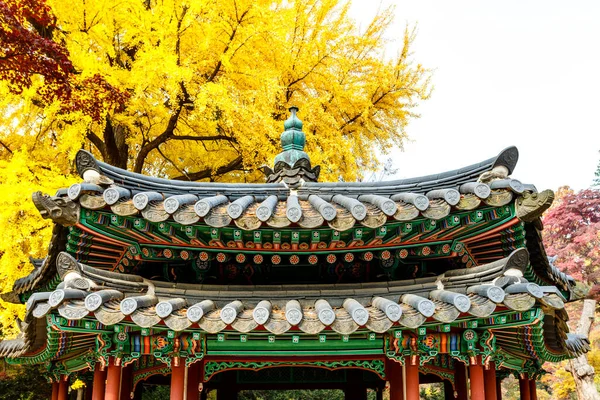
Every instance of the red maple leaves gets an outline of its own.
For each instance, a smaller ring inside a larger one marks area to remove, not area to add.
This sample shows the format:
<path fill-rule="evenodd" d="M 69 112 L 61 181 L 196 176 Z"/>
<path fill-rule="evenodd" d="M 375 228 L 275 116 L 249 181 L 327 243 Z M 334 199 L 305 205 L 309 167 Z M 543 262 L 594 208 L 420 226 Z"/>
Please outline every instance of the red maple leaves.
<path fill-rule="evenodd" d="M 590 295 L 596 297 L 600 294 L 600 242 L 600 190 L 588 189 L 575 193 L 569 190 L 558 198 L 558 205 L 550 209 L 544 218 L 544 243 L 548 254 L 557 256 L 556 263 L 561 269 L 578 280 L 582 280 L 592 285 Z"/>
<path fill-rule="evenodd" d="M 61 101 L 64 111 L 80 111 L 98 121 L 104 118 L 106 110 L 123 107 L 129 97 L 127 92 L 122 91 L 109 84 L 103 76 L 97 74 L 89 78 L 81 79 L 69 58 L 69 53 L 66 47 L 53 39 L 53 32 L 57 29 L 55 16 L 44 0 L 0 0 L 0 80 L 8 82 L 10 91 L 19 95 L 26 88 L 31 87 L 35 79 L 41 77 L 44 81 L 38 90 L 39 100 L 43 105 L 55 100 Z"/>
<path fill-rule="evenodd" d="M 0 0 L 0 79 L 8 81 L 13 92 L 21 93 L 23 89 L 31 86 L 34 76 L 42 76 L 45 81 L 43 96 L 66 96 L 70 90 L 69 75 L 74 71 L 67 49 L 52 40 L 52 33 L 56 27 L 56 20 L 47 4 L 42 0 L 28 0 L 6 1 Z"/>

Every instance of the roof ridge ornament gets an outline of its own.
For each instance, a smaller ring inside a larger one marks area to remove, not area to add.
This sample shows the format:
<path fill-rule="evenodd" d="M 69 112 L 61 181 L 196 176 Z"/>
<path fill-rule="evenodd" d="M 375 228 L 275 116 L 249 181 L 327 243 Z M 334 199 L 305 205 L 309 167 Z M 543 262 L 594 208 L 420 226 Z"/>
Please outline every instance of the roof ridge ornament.
<path fill-rule="evenodd" d="M 281 144 L 283 151 L 276 156 L 274 162 L 274 170 L 268 167 L 264 167 L 264 172 L 267 178 L 267 183 L 283 182 L 290 187 L 299 187 L 305 182 L 317 182 L 320 171 L 320 165 L 312 168 L 309 156 L 304 150 L 306 140 L 306 136 L 302 129 L 303 125 L 302 121 L 297 117 L 298 107 L 293 106 L 289 108 L 291 115 L 284 123 L 284 131 L 281 135 Z"/>

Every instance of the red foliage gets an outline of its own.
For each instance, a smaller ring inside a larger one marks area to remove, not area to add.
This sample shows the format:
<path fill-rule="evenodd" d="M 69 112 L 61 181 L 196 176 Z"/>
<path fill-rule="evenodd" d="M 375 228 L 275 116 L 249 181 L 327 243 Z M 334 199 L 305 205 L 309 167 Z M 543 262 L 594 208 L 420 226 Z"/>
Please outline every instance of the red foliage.
<path fill-rule="evenodd" d="M 97 74 L 90 78 L 82 79 L 78 77 L 70 60 L 67 49 L 53 40 L 52 34 L 56 27 L 56 19 L 45 0 L 0 0 L 0 80 L 8 81 L 11 92 L 18 94 L 32 85 L 34 76 L 44 77 L 44 84 L 38 92 L 42 104 L 58 99 L 63 105 L 63 111 L 80 111 L 98 121 L 102 120 L 107 111 L 113 109 L 121 110 L 129 97 L 127 92 L 122 91 L 109 84 L 102 76 Z"/>
<path fill-rule="evenodd" d="M 114 109 L 120 112 L 129 97 L 129 93 L 120 90 L 109 84 L 103 76 L 96 74 L 92 77 L 80 80 L 72 79 L 75 89 L 69 99 L 63 102 L 65 111 L 81 111 L 85 114 L 90 116 L 96 121 L 102 120 L 107 110 Z"/>
<path fill-rule="evenodd" d="M 49 7 L 44 0 L 0 0 L 0 79 L 8 81 L 13 92 L 21 93 L 23 89 L 31 86 L 33 76 L 40 75 L 45 78 L 45 87 L 41 94 L 45 97 L 68 96 L 70 89 L 68 82 L 69 74 L 74 70 L 67 49 L 52 40 L 52 32 L 56 27 L 56 20 Z"/>
<path fill-rule="evenodd" d="M 600 288 L 598 284 L 600 280 L 600 190 L 587 189 L 576 193 L 568 191 L 558 198 L 558 204 L 549 210 L 544 219 L 544 242 L 548 255 L 557 255 L 556 265 L 578 280 L 586 281 L 593 286 L 590 295 L 598 298 L 600 294 Z"/>

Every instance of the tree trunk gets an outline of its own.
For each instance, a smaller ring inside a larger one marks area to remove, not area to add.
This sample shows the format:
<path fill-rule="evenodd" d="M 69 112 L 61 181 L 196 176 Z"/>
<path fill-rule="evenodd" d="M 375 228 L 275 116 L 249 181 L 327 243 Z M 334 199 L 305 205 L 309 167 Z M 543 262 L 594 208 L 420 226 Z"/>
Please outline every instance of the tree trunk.
<path fill-rule="evenodd" d="M 594 377 L 595 373 L 594 369 L 588 362 L 586 353 L 577 358 L 569 361 L 569 369 L 574 378 L 578 400 L 600 400 L 600 396 L 594 383 Z M 588 336 L 590 332 L 595 313 L 596 301 L 587 298 L 584 302 L 582 313 L 577 329 L 577 333 Z"/>

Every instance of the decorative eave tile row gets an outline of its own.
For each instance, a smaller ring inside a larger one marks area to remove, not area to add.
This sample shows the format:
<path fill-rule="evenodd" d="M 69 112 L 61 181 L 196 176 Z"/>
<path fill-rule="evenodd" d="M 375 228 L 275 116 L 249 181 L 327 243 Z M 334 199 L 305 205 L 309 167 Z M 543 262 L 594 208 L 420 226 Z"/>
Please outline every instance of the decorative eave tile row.
<path fill-rule="evenodd" d="M 171 195 L 158 192 L 134 192 L 114 185 L 107 188 L 88 183 L 74 184 L 67 191 L 68 198 L 79 203 L 84 209 L 95 210 L 110 209 L 112 213 L 121 216 L 139 216 L 151 222 L 163 222 L 171 219 L 183 225 L 204 224 L 218 228 L 227 226 L 233 223 L 243 230 L 255 230 L 265 225 L 274 228 L 284 228 L 294 224 L 307 229 L 320 227 L 325 224 L 338 231 L 345 231 L 357 224 L 371 228 L 381 227 L 389 220 L 408 221 L 421 217 L 437 220 L 448 216 L 453 209 L 462 211 L 475 209 L 482 205 L 499 207 L 510 203 L 515 195 L 523 192 L 527 188 L 516 180 L 507 180 L 492 181 L 490 185 L 479 182 L 466 183 L 457 189 L 449 188 L 432 190 L 423 195 L 415 193 L 399 193 L 389 196 L 373 194 L 364 194 L 352 197 L 340 194 L 315 194 L 294 192 L 284 196 L 270 195 L 266 197 L 259 195 L 247 195 L 237 198 L 231 193 L 202 197 L 192 194 Z"/>
<path fill-rule="evenodd" d="M 314 228 L 327 224 L 335 230 L 348 230 L 357 223 L 373 228 L 383 226 L 389 218 L 401 221 L 413 220 L 420 215 L 432 219 L 445 218 L 453 208 L 459 210 L 472 210 L 483 204 L 500 207 L 511 202 L 515 194 L 537 190 L 531 185 L 524 185 L 508 176 L 512 171 L 518 157 L 517 149 L 513 147 L 486 161 L 458 170 L 418 178 L 376 183 L 304 183 L 295 191 L 281 183 L 257 184 L 189 183 L 155 178 L 129 172 L 98 161 L 89 153 L 80 150 L 76 159 L 77 167 L 84 181 L 58 193 L 78 202 L 84 209 L 97 210 L 109 208 L 114 214 L 122 216 L 139 215 L 152 222 L 161 222 L 171 219 L 186 226 L 201 222 L 213 227 L 225 227 L 233 222 L 242 229 L 249 230 L 258 229 L 262 224 L 275 228 L 282 228 L 295 224 L 304 228 Z"/>
<path fill-rule="evenodd" d="M 141 327 L 148 328 L 161 323 L 176 331 L 197 327 L 209 333 L 215 333 L 230 328 L 240 332 L 249 332 L 261 326 L 275 334 L 281 334 L 295 327 L 304 333 L 315 334 L 328 328 L 341 334 L 349 334 L 363 327 L 375 332 L 385 332 L 395 325 L 414 329 L 426 323 L 450 323 L 465 313 L 481 318 L 489 316 L 499 307 L 520 311 L 530 310 L 536 303 L 555 309 L 563 309 L 565 300 L 555 287 L 541 287 L 522 278 L 522 273 L 528 262 L 527 251 L 521 248 L 505 259 L 469 270 L 451 270 L 440 276 L 406 281 L 355 284 L 258 287 L 172 284 L 150 281 L 134 275 L 119 274 L 96 269 L 79 263 L 66 253 L 61 253 L 56 264 L 63 281 L 54 292 L 33 293 L 27 304 L 28 311 L 39 319 L 56 308 L 61 316 L 71 320 L 82 319 L 91 314 L 104 325 L 114 325 L 128 318 Z"/>

